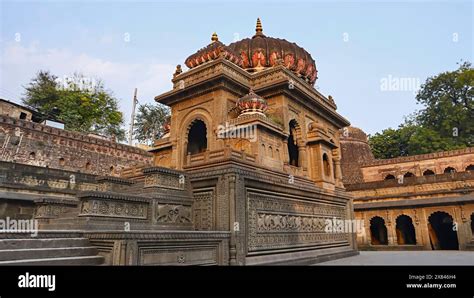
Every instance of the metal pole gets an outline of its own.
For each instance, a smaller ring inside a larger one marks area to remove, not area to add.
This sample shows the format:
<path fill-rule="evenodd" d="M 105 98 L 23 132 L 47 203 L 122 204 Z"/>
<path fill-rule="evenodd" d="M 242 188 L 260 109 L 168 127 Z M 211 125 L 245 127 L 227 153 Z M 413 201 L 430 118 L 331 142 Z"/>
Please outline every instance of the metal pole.
<path fill-rule="evenodd" d="M 135 113 L 136 106 L 137 100 L 137 88 L 135 88 L 133 100 L 133 105 L 132 109 L 130 126 L 129 137 L 129 145 L 132 146 L 133 133 Z"/>

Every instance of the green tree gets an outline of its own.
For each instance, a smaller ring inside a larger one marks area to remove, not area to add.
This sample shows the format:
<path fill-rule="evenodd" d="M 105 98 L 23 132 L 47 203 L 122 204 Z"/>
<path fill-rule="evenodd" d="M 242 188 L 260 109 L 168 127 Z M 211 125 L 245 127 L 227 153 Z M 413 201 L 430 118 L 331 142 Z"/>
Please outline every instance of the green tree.
<path fill-rule="evenodd" d="M 169 121 L 170 112 L 168 107 L 160 104 L 155 105 L 149 104 L 139 105 L 138 112 L 135 118 L 136 121 L 134 127 L 134 135 L 135 139 L 139 141 L 148 145 L 152 145 L 155 139 L 161 138 L 164 134 L 164 124 Z"/>
<path fill-rule="evenodd" d="M 469 61 L 461 64 L 457 70 L 450 72 L 445 72 L 433 77 L 428 78 L 417 95 L 416 100 L 425 107 L 409 117 L 396 129 L 389 128 L 369 137 L 369 143 L 376 158 L 392 158 L 400 156 L 414 155 L 463 148 L 474 145 L 474 103 L 473 99 L 474 71 Z"/>
<path fill-rule="evenodd" d="M 420 110 L 416 117 L 417 124 L 425 128 L 430 129 L 438 133 L 444 139 L 454 145 L 460 147 L 474 146 L 474 70 L 469 62 L 463 62 L 456 71 L 442 73 L 434 77 L 429 77 L 416 97 L 417 102 L 424 105 L 424 109 Z"/>
<path fill-rule="evenodd" d="M 125 139 L 125 132 L 122 127 L 123 121 L 123 115 L 118 109 L 118 101 L 113 95 L 111 91 L 106 90 L 102 81 L 98 80 L 91 80 L 77 73 L 67 80 L 61 80 L 48 71 L 40 71 L 25 88 L 23 103 L 28 106 L 36 109 L 41 113 L 51 118 L 64 122 L 66 129 L 86 133 L 93 133 L 116 138 L 121 141 Z"/>

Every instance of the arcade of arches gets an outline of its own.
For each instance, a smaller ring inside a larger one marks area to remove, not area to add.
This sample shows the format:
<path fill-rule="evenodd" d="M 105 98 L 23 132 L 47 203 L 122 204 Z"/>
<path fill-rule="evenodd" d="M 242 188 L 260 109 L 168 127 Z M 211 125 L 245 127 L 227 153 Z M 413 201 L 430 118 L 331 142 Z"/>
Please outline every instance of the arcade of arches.
<path fill-rule="evenodd" d="M 358 235 L 359 248 L 364 249 L 377 249 L 384 250 L 392 248 L 402 247 L 420 250 L 471 250 L 470 246 L 474 239 L 474 206 L 455 206 L 448 208 L 434 208 L 403 210 L 391 210 L 359 212 L 356 214 L 356 218 L 365 222 L 365 228 L 364 233 Z"/>

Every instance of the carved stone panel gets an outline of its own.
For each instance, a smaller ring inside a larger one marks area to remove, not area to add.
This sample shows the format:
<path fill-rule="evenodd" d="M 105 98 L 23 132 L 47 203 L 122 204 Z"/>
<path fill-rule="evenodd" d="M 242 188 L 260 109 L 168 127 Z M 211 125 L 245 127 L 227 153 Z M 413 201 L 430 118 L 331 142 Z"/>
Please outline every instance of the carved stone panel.
<path fill-rule="evenodd" d="M 188 224 L 192 223 L 191 212 L 191 206 L 184 205 L 162 204 L 157 204 L 156 209 L 156 222 L 166 224 Z"/>
<path fill-rule="evenodd" d="M 181 176 L 177 175 L 169 175 L 161 173 L 157 173 L 159 174 L 151 174 L 145 177 L 145 187 L 160 187 L 174 189 L 182 190 L 185 189 L 185 178 L 182 174 Z"/>
<path fill-rule="evenodd" d="M 187 247 L 178 247 L 174 246 L 170 247 L 162 246 L 164 247 L 148 247 L 140 248 L 140 265 L 214 265 L 218 264 L 218 246 L 194 246 L 190 245 Z"/>
<path fill-rule="evenodd" d="M 115 217 L 122 218 L 143 219 L 147 219 L 148 209 L 148 204 L 143 202 L 128 202 L 107 200 L 107 201 L 102 200 L 98 199 L 83 199 L 81 206 L 81 211 L 80 216 L 92 216 Z"/>
<path fill-rule="evenodd" d="M 213 214 L 213 199 L 214 193 L 211 189 L 210 191 L 199 191 L 194 193 L 193 213 L 195 229 L 198 230 L 212 230 L 214 221 Z"/>
<path fill-rule="evenodd" d="M 325 230 L 326 219 L 345 219 L 346 210 L 343 206 L 332 205 L 315 202 L 309 202 L 288 198 L 284 198 L 283 194 L 276 196 L 251 192 L 250 190 L 247 195 L 249 212 L 248 217 L 248 244 L 249 252 L 262 251 L 273 249 L 290 249 L 300 247 L 306 247 L 318 245 L 347 245 L 348 234 L 344 233 L 326 233 Z"/>

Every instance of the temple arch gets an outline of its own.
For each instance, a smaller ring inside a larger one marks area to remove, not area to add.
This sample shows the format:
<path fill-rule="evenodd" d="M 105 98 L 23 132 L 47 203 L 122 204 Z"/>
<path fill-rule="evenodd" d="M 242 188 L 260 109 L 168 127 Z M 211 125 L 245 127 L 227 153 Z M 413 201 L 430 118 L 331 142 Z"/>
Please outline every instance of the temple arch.
<path fill-rule="evenodd" d="M 397 243 L 400 245 L 415 245 L 416 243 L 416 235 L 414 226 L 411 217 L 410 217 L 406 215 L 401 215 L 397 217 L 396 221 L 396 225 Z"/>
<path fill-rule="evenodd" d="M 474 171 L 474 164 L 470 164 L 470 165 L 466 167 L 465 171 Z"/>
<path fill-rule="evenodd" d="M 296 167 L 300 166 L 299 159 L 299 152 L 297 140 L 298 138 L 298 134 L 297 130 L 299 129 L 299 126 L 296 120 L 292 119 L 289 123 L 289 131 L 288 144 L 289 164 Z"/>
<path fill-rule="evenodd" d="M 474 239 L 474 212 L 473 212 L 470 217 L 471 221 L 471 232 Z"/>
<path fill-rule="evenodd" d="M 435 175 L 434 171 L 433 171 L 429 169 L 428 169 L 423 172 L 423 176 L 426 176 Z"/>
<path fill-rule="evenodd" d="M 391 174 L 389 174 L 385 176 L 384 180 L 390 180 L 395 179 L 395 176 Z"/>
<path fill-rule="evenodd" d="M 195 120 L 191 122 L 190 126 L 188 127 L 187 140 L 187 148 L 186 153 L 191 155 L 201 153 L 207 150 L 208 146 L 207 133 L 207 127 L 203 120 L 199 119 L 195 119 Z"/>
<path fill-rule="evenodd" d="M 404 175 L 405 178 L 412 177 L 416 176 L 411 172 L 406 172 Z"/>
<path fill-rule="evenodd" d="M 442 211 L 438 211 L 431 214 L 428 219 L 428 228 L 430 239 L 431 246 L 433 250 L 459 250 L 459 245 L 457 235 L 457 231 L 454 230 L 454 224 L 453 217 L 448 213 Z"/>
<path fill-rule="evenodd" d="M 373 245 L 388 245 L 387 228 L 386 228 L 384 219 L 378 216 L 374 216 L 370 221 L 371 243 Z"/>
<path fill-rule="evenodd" d="M 331 174 L 330 164 L 328 155 L 325 153 L 324 152 L 322 157 L 323 161 L 324 173 L 326 176 L 330 176 Z"/>
<path fill-rule="evenodd" d="M 456 172 L 456 169 L 452 167 L 447 167 L 444 169 L 444 173 L 452 173 Z"/>

